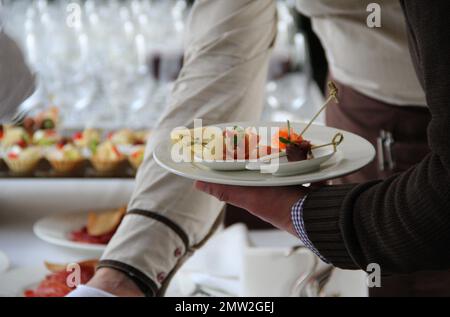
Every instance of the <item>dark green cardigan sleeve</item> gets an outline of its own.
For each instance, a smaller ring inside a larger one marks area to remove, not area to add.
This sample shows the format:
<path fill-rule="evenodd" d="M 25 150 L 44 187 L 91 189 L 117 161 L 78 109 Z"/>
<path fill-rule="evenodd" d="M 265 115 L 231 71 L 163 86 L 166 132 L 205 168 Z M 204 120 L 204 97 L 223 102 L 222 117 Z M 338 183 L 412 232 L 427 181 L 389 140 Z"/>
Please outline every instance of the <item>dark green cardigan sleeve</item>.
<path fill-rule="evenodd" d="M 431 152 L 424 160 L 412 169 L 383 181 L 354 185 L 323 187 L 311 193 L 305 202 L 303 214 L 306 230 L 310 239 L 321 254 L 336 266 L 346 269 L 365 269 L 368 263 L 379 263 L 383 273 L 405 273 L 422 270 L 445 269 L 450 268 L 450 252 L 448 248 L 450 244 L 450 32 L 450 0 L 425 0 L 401 1 L 407 24 L 410 42 L 410 50 L 417 73 L 425 92 L 432 119 L 428 128 L 428 135 Z"/>

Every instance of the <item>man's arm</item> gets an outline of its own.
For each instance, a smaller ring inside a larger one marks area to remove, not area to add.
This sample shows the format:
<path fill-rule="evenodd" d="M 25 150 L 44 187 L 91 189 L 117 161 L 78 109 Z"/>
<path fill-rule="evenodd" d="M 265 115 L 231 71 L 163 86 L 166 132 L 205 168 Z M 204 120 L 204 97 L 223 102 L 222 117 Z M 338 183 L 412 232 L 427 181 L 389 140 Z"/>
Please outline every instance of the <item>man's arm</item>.
<path fill-rule="evenodd" d="M 380 264 L 384 273 L 393 273 L 450 268 L 450 255 L 447 250 L 450 239 L 450 140 L 449 136 L 450 120 L 450 43 L 448 39 L 450 3 L 444 0 L 432 2 L 419 0 L 417 1 L 402 1 L 411 42 L 410 47 L 417 72 L 425 91 L 432 118 L 428 131 L 431 154 L 415 167 L 404 173 L 381 182 L 366 183 L 346 190 L 339 187 L 326 187 L 309 194 L 304 205 L 304 220 L 308 236 L 322 255 L 335 265 L 344 268 L 366 268 L 367 264 L 374 262 Z"/>
<path fill-rule="evenodd" d="M 173 90 L 168 110 L 163 115 L 148 145 L 144 162 L 138 173 L 136 187 L 128 212 L 116 234 L 109 244 L 100 264 L 100 268 L 111 268 L 120 271 L 133 279 L 147 295 L 154 295 L 191 247 L 203 239 L 208 233 L 222 208 L 223 204 L 194 189 L 191 181 L 178 177 L 163 170 L 153 160 L 152 153 L 156 144 L 162 140 L 168 140 L 171 129 L 181 126 L 190 126 L 196 118 L 202 118 L 205 124 L 242 120 L 249 120 L 259 116 L 262 109 L 264 88 L 270 51 L 276 37 L 276 6 L 274 0 L 198 0 L 194 5 L 189 22 L 184 66 Z M 102 285 L 96 278 L 94 286 Z"/>
<path fill-rule="evenodd" d="M 336 266 L 345 269 L 366 269 L 369 263 L 378 263 L 383 273 L 406 273 L 416 271 L 450 268 L 450 254 L 447 250 L 450 239 L 450 57 L 450 43 L 448 39 L 450 2 L 443 0 L 429 1 L 428 0 L 402 1 L 408 26 L 414 63 L 425 91 L 432 118 L 428 131 L 431 153 L 420 164 L 403 173 L 383 181 L 377 181 L 356 185 L 326 186 L 309 190 L 301 187 L 292 187 L 268 189 L 248 188 L 201 183 L 197 183 L 197 188 L 218 198 L 241 207 L 282 229 L 297 235 L 291 216 L 291 207 L 307 194 L 302 206 L 303 222 L 308 240 L 322 257 Z"/>

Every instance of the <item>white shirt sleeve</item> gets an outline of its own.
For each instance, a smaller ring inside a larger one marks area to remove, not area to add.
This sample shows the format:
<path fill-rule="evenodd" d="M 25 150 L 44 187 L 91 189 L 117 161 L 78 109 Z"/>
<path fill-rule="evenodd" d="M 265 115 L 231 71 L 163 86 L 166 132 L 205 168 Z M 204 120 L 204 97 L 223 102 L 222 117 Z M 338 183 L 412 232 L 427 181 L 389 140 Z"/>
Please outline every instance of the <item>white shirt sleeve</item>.
<path fill-rule="evenodd" d="M 261 114 L 268 64 L 277 29 L 276 4 L 275 0 L 196 0 L 188 22 L 184 66 L 173 89 L 168 107 L 159 122 L 148 145 L 143 165 L 138 174 L 135 192 L 129 205 L 129 212 L 104 253 L 100 266 L 114 267 L 130 275 L 142 286 L 152 290 L 158 289 L 172 275 L 175 266 L 182 261 L 183 256 L 190 253 L 189 248 L 205 238 L 223 207 L 222 203 L 209 196 L 194 189 L 192 181 L 171 174 L 159 167 L 152 158 L 152 153 L 156 145 L 163 140 L 168 140 L 170 131 L 175 127 L 192 125 L 194 119 L 201 118 L 204 125 L 234 121 L 257 120 Z"/>
<path fill-rule="evenodd" d="M 28 97 L 31 95 L 35 87 L 34 77 L 24 60 L 23 54 L 17 45 L 7 34 L 2 31 L 0 26 L 0 111 L 0 123 L 9 121 L 16 113 L 18 106 Z"/>

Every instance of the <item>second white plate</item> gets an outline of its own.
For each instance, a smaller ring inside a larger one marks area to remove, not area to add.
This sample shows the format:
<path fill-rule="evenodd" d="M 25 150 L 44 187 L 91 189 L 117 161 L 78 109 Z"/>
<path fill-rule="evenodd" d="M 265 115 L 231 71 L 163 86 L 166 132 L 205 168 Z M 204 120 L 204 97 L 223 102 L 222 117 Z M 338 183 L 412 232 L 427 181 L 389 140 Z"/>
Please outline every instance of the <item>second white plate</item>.
<path fill-rule="evenodd" d="M 45 241 L 52 244 L 68 248 L 89 252 L 89 255 L 96 255 L 100 256 L 106 248 L 106 245 L 98 244 L 91 244 L 72 241 L 70 238 L 70 233 L 75 230 L 78 230 L 87 224 L 88 213 L 84 212 L 79 213 L 63 214 L 55 215 L 43 218 L 36 222 L 33 227 L 33 230 L 36 236 Z"/>

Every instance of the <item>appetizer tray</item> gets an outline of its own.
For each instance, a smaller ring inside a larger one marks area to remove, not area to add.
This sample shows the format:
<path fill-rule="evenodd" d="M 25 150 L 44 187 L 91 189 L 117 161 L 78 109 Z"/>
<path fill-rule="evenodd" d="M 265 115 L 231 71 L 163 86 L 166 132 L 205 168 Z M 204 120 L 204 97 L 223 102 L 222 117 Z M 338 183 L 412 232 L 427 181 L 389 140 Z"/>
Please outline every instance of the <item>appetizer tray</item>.
<path fill-rule="evenodd" d="M 0 124 L 0 178 L 51 178 L 55 177 L 72 178 L 86 177 L 91 178 L 132 178 L 142 162 L 147 141 L 150 134 L 150 130 L 135 130 L 124 128 L 116 130 L 102 129 L 92 127 L 81 130 L 68 129 L 60 125 L 59 108 L 52 106 L 32 116 L 23 112 L 16 115 L 11 124 L 4 125 Z"/>
<path fill-rule="evenodd" d="M 57 173 L 46 159 L 41 159 L 35 169 L 30 173 L 24 174 L 22 175 L 13 173 L 7 166 L 4 160 L 0 158 L 0 179 L 22 179 L 31 178 L 54 179 L 71 179 L 69 178 L 78 179 L 84 178 L 103 179 L 111 178 L 126 179 L 131 179 L 135 177 L 136 173 L 136 169 L 131 166 L 126 160 L 113 172 L 109 173 L 98 173 L 88 159 L 84 160 L 76 171 L 66 174 Z"/>
<path fill-rule="evenodd" d="M 333 153 L 325 152 L 326 159 L 314 158 L 316 168 L 304 169 L 293 175 L 287 176 L 270 173 L 263 173 L 258 170 L 223 170 L 212 168 L 206 161 L 198 162 L 194 160 L 177 162 L 172 158 L 173 143 L 170 139 L 159 144 L 153 153 L 155 160 L 161 167 L 174 174 L 194 180 L 227 185 L 246 186 L 279 186 L 300 185 L 334 179 L 355 172 L 368 164 L 375 158 L 375 149 L 368 141 L 352 133 L 324 126 L 311 125 L 302 137 L 315 145 L 328 144 L 337 135 L 341 135 L 343 139 L 339 146 L 334 148 Z M 286 123 L 280 122 L 235 122 L 215 125 L 215 127 L 225 130 L 231 127 L 253 128 L 257 131 L 261 128 L 277 128 L 282 129 L 286 127 Z M 295 131 L 303 131 L 307 123 L 290 123 L 291 128 Z M 302 163 L 302 167 L 311 163 L 306 160 L 302 162 L 289 162 L 288 166 Z"/>
<path fill-rule="evenodd" d="M 82 162 L 76 171 L 66 174 L 62 174 L 55 171 L 46 159 L 41 159 L 34 170 L 31 172 L 23 175 L 12 173 L 6 164 L 4 160 L 0 158 L 0 179 L 20 179 L 31 178 L 54 179 L 73 178 L 77 179 L 88 178 L 96 178 L 100 179 L 117 178 L 131 179 L 136 177 L 136 169 L 131 166 L 128 162 L 124 161 L 114 172 L 108 173 L 100 173 L 93 167 L 91 162 L 87 159 Z"/>

